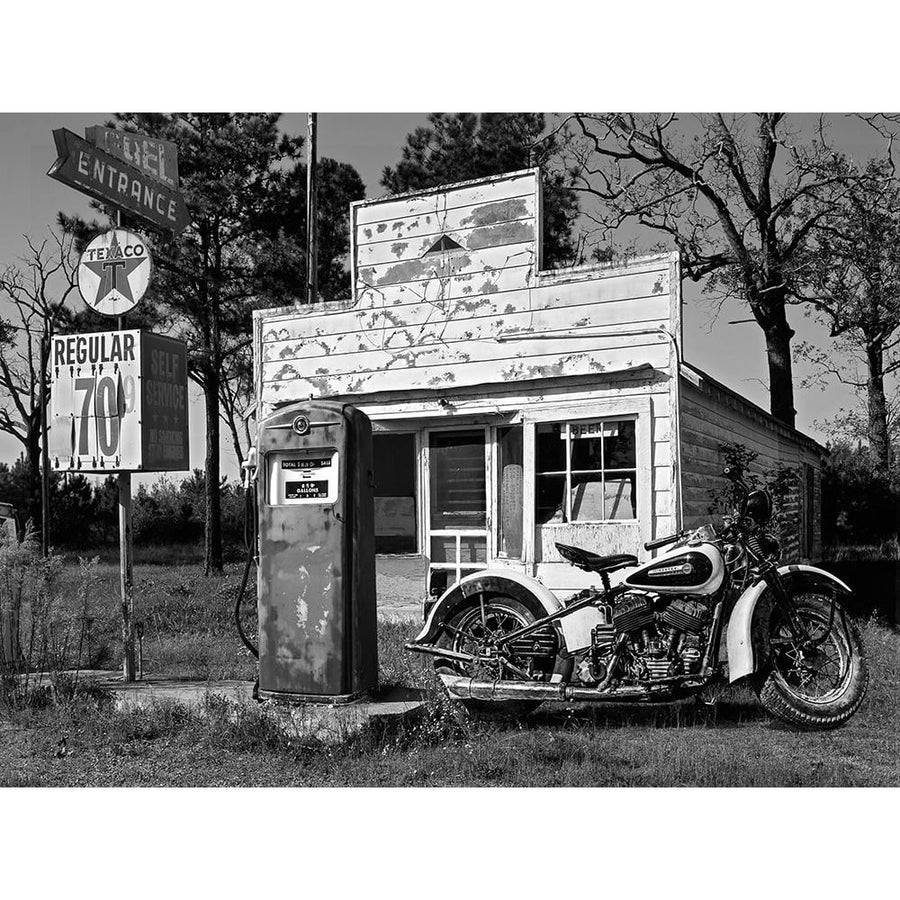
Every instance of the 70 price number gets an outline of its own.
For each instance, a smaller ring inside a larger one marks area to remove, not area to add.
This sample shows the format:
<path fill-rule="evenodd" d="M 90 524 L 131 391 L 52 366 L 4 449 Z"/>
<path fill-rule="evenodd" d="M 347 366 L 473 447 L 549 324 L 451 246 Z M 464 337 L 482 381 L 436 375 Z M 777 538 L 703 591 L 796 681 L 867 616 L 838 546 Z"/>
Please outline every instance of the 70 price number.
<path fill-rule="evenodd" d="M 97 445 L 100 456 L 111 457 L 119 455 L 121 440 L 121 423 L 124 415 L 135 410 L 135 376 L 118 374 L 89 377 L 78 377 L 73 381 L 77 404 L 80 400 L 80 412 L 76 417 L 73 440 L 77 431 L 77 451 L 73 455 L 90 456 L 90 424 L 93 419 L 95 424 Z"/>

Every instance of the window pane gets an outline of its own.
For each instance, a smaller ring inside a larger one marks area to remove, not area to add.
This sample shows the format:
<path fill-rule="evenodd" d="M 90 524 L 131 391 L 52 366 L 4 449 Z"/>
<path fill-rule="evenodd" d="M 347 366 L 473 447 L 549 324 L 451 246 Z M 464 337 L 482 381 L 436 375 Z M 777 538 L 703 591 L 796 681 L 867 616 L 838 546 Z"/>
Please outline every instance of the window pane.
<path fill-rule="evenodd" d="M 457 528 L 468 529 L 484 528 L 486 524 L 486 497 L 484 431 L 480 430 L 432 433 L 430 437 L 430 479 L 431 527 L 437 529 Z"/>
<path fill-rule="evenodd" d="M 606 518 L 604 511 L 604 500 L 602 478 L 601 473 L 572 475 L 572 521 L 597 521 Z"/>
<path fill-rule="evenodd" d="M 452 536 L 432 536 L 431 541 L 431 552 L 430 559 L 432 563 L 456 563 L 456 538 Z M 462 536 L 460 540 L 460 561 L 464 563 L 481 563 L 486 562 L 486 537 L 468 537 Z"/>
<path fill-rule="evenodd" d="M 636 509 L 636 473 L 611 472 L 607 471 L 605 475 L 605 519 L 632 519 L 637 518 Z"/>
<path fill-rule="evenodd" d="M 536 518 L 538 524 L 564 522 L 565 496 L 565 475 L 539 475 L 537 478 L 536 505 L 537 503 Z"/>
<path fill-rule="evenodd" d="M 521 558 L 522 550 L 523 518 L 523 430 L 521 426 L 512 426 L 498 429 L 499 473 L 500 477 L 499 492 L 499 552 L 507 556 Z"/>
<path fill-rule="evenodd" d="M 635 441 L 635 421 L 621 421 L 619 422 L 609 422 L 604 424 L 605 460 L 606 469 L 621 468 L 636 468 Z"/>
<path fill-rule="evenodd" d="M 566 471 L 566 446 L 564 426 L 559 423 L 538 424 L 536 443 L 536 466 L 538 472 Z"/>
<path fill-rule="evenodd" d="M 575 437 L 573 432 L 572 449 L 572 470 L 593 470 L 598 471 L 602 468 L 601 449 L 601 438 L 599 433 L 595 436 L 581 436 Z"/>

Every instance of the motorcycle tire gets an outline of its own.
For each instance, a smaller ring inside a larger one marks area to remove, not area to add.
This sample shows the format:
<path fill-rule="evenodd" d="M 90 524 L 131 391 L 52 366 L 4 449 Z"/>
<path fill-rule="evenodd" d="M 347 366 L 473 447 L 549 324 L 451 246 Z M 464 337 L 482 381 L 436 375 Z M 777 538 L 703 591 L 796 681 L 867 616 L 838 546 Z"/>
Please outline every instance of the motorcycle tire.
<path fill-rule="evenodd" d="M 845 723 L 859 708 L 866 694 L 868 683 L 868 669 L 862 640 L 856 625 L 837 608 L 831 628 L 817 655 L 825 659 L 829 649 L 837 653 L 840 682 L 822 696 L 812 696 L 804 687 L 799 667 L 790 668 L 786 661 L 791 651 L 779 655 L 770 642 L 770 662 L 756 683 L 759 700 L 769 714 L 794 727 L 805 730 L 824 730 L 836 728 Z M 803 623 L 815 623 L 824 632 L 828 625 L 831 612 L 831 599 L 814 594 L 800 594 L 791 599 Z M 769 610 L 764 624 L 766 639 L 771 642 L 777 630 L 784 625 L 780 611 L 774 607 Z M 790 644 L 791 640 L 783 638 L 787 630 L 781 629 L 782 644 Z"/>
<path fill-rule="evenodd" d="M 451 697 L 452 702 L 459 704 L 470 716 L 486 718 L 521 718 L 536 710 L 541 704 L 541 700 L 496 700 L 464 699 Z M 537 617 L 534 612 L 517 599 L 500 595 L 490 595 L 485 598 L 485 610 L 488 611 L 495 606 L 512 614 L 524 625 L 536 621 Z M 437 674 L 469 675 L 464 665 L 438 657 L 435 662 L 435 670 Z M 480 602 L 467 604 L 453 614 L 448 623 L 453 629 L 463 625 L 471 616 L 474 609 L 480 611 Z M 436 642 L 436 646 L 453 650 L 454 640 L 454 633 L 444 629 Z"/>

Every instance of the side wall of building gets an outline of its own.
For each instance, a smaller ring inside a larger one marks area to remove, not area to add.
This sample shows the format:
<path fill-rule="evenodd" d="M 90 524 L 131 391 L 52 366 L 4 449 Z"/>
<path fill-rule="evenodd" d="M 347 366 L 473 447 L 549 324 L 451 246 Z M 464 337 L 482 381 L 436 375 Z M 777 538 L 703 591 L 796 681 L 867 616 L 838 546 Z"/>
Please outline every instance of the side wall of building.
<path fill-rule="evenodd" d="M 738 444 L 758 454 L 749 471 L 763 481 L 783 473 L 789 489 L 781 504 L 783 560 L 817 560 L 821 552 L 821 448 L 808 437 L 779 423 L 753 404 L 704 375 L 684 366 L 681 381 L 681 441 L 683 505 L 685 527 L 695 527 L 710 519 L 715 494 L 727 487 L 722 471 L 725 460 L 722 448 L 724 444 Z"/>

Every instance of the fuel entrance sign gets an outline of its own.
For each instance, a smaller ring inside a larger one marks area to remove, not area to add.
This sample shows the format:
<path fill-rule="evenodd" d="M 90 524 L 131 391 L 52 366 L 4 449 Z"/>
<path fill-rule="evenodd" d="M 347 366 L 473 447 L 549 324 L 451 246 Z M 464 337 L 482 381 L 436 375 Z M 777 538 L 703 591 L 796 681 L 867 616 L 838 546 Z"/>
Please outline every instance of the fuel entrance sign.
<path fill-rule="evenodd" d="M 136 330 L 55 336 L 51 345 L 50 460 L 54 470 L 97 472 L 186 470 L 189 466 L 188 455 L 187 362 L 184 342 Z"/>

